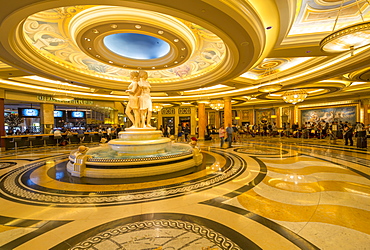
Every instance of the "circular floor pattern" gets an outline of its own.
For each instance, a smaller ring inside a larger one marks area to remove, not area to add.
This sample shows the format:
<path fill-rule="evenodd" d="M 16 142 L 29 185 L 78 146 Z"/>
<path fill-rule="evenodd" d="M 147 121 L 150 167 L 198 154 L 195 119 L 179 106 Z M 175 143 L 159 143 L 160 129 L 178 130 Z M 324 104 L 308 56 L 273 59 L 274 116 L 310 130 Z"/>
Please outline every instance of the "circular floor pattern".
<path fill-rule="evenodd" d="M 0 169 L 3 169 L 11 167 L 16 165 L 18 163 L 14 162 L 0 162 Z"/>
<path fill-rule="evenodd" d="M 105 190 L 99 185 L 84 185 L 84 189 L 80 188 L 80 184 L 70 183 L 64 184 L 52 179 L 48 179 L 46 167 L 44 172 L 39 170 L 45 167 L 45 162 L 31 164 L 12 170 L 0 177 L 0 196 L 11 201 L 20 203 L 44 206 L 75 207 L 106 206 L 128 204 L 157 200 L 172 198 L 186 194 L 190 192 L 196 192 L 208 189 L 215 186 L 220 185 L 242 174 L 246 169 L 246 161 L 239 156 L 231 153 L 225 152 L 217 155 L 225 159 L 225 164 L 217 169 L 197 178 L 176 184 L 169 182 L 167 185 L 132 190 L 123 190 L 116 186 L 113 188 Z M 40 185 L 40 179 L 45 179 L 44 184 Z M 37 171 L 37 174 L 31 175 Z"/>
<path fill-rule="evenodd" d="M 277 148 L 272 148 L 253 146 L 248 146 L 246 147 L 239 147 L 234 150 L 235 151 L 239 153 L 242 153 L 250 155 L 259 156 L 263 156 L 286 155 L 290 152 L 289 151 Z"/>
<path fill-rule="evenodd" d="M 107 249 L 164 250 L 184 249 L 185 250 L 198 249 L 221 250 L 240 250 L 247 246 L 250 249 L 260 249 L 257 245 L 244 236 L 230 228 L 217 222 L 201 217 L 193 215 L 173 213 L 156 213 L 154 214 L 144 214 L 121 219 L 103 224 L 83 232 L 52 248 L 54 250 L 65 249 L 64 246 L 68 244 L 71 250 L 93 249 L 98 250 L 103 249 Z"/>

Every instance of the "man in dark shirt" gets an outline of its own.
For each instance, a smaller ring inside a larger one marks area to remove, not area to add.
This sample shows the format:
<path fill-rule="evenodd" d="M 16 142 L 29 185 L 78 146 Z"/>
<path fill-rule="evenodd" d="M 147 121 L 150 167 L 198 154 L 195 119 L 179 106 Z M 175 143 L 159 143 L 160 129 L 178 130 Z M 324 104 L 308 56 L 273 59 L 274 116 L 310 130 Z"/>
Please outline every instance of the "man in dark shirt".
<path fill-rule="evenodd" d="M 227 136 L 228 146 L 229 148 L 232 147 L 233 132 L 233 128 L 232 128 L 231 124 L 228 124 L 228 127 L 226 129 Z"/>
<path fill-rule="evenodd" d="M 352 125 L 349 123 L 348 123 L 344 125 L 344 131 L 345 145 L 348 145 L 348 141 L 350 142 L 350 146 L 353 146 L 353 138 L 352 140 L 354 130 Z"/>

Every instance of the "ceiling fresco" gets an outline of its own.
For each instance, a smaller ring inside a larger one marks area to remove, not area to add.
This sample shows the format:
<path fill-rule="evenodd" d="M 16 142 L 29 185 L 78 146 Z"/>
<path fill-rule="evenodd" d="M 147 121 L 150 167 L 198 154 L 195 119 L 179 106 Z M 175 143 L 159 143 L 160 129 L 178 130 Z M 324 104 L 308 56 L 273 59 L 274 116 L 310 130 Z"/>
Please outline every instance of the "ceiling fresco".
<path fill-rule="evenodd" d="M 43 11 L 35 14 L 27 18 L 24 24 L 24 33 L 28 42 L 36 52 L 43 56 L 45 60 L 49 60 L 58 65 L 80 73 L 86 74 L 95 77 L 100 77 L 112 79 L 120 81 L 129 81 L 129 74 L 132 69 L 126 69 L 123 67 L 117 67 L 109 65 L 87 55 L 77 45 L 69 28 L 71 23 L 76 16 L 81 15 L 85 12 L 88 12 L 96 6 L 72 6 Z M 148 72 L 152 82 L 172 82 L 181 81 L 187 78 L 193 78 L 210 71 L 220 64 L 225 56 L 226 49 L 222 40 L 210 31 L 200 26 L 193 23 L 179 19 L 193 35 L 196 45 L 189 59 L 181 65 L 163 70 L 152 70 Z M 147 61 L 141 60 L 143 64 L 151 64 L 150 60 Z M 131 29 L 130 33 L 134 33 Z"/>
<path fill-rule="evenodd" d="M 332 31 L 335 24 L 335 30 L 339 29 L 354 23 L 362 21 L 360 9 L 365 20 L 368 20 L 370 16 L 370 6 L 366 0 L 345 0 L 342 6 L 342 1 L 303 0 L 298 4 L 297 16 L 288 36 L 310 34 L 320 32 L 328 32 Z M 334 23 L 337 18 L 337 24 Z"/>

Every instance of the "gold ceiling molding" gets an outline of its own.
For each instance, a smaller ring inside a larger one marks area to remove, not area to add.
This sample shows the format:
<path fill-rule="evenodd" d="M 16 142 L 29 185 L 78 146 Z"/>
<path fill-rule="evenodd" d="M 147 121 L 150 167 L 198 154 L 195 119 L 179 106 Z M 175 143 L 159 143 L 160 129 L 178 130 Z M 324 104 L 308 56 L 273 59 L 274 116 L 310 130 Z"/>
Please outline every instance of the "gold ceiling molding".
<path fill-rule="evenodd" d="M 352 104 L 357 104 L 360 102 L 357 100 L 349 100 L 347 101 L 330 102 L 324 103 L 320 103 L 304 105 L 297 105 L 298 108 L 301 109 L 303 108 L 308 109 L 312 107 L 320 107 L 335 106 L 339 106 L 343 107 L 348 106 L 355 106 Z"/>
<path fill-rule="evenodd" d="M 268 93 L 262 94 L 257 96 L 257 99 L 272 100 L 282 100 L 282 98 L 284 94 L 286 91 L 301 90 L 306 91 L 310 98 L 311 97 L 318 96 L 337 91 L 338 89 L 339 88 L 327 87 L 300 87 L 296 89 L 286 89 L 272 93 Z"/>
<path fill-rule="evenodd" d="M 150 70 L 150 80 L 153 92 L 174 91 L 180 91 L 202 87 L 227 81 L 236 77 L 256 63 L 262 56 L 266 56 L 272 49 L 279 34 L 278 8 L 269 1 L 231 1 L 221 2 L 213 0 L 207 1 L 190 0 L 177 2 L 154 0 L 126 1 L 106 0 L 105 5 L 138 9 L 151 13 L 155 11 L 164 15 L 170 15 L 182 22 L 193 33 L 202 49 L 194 49 L 191 53 L 191 57 L 183 64 L 176 67 L 164 70 Z M 62 6 L 61 2 L 56 0 L 44 1 L 30 0 L 26 3 L 10 4 L 6 10 L 0 13 L 0 18 L 3 22 L 0 28 L 1 33 L 8 35 L 0 37 L 0 56 L 25 71 L 63 81 L 73 81 L 79 84 L 96 89 L 102 88 L 112 90 L 124 90 L 130 81 L 128 71 L 96 60 L 92 65 L 86 65 L 85 59 L 93 59 L 85 53 L 77 53 L 73 50 L 79 46 L 68 32 L 69 23 L 75 16 L 97 6 L 85 5 L 92 3 L 86 0 L 78 0 L 74 1 L 75 6 Z M 39 42 L 32 40 L 36 29 L 42 33 L 38 35 Z M 61 36 L 51 37 L 49 33 L 43 36 L 42 32 L 54 32 Z M 31 28 L 25 34 L 22 26 L 26 21 L 31 21 L 23 27 Z M 192 96 L 185 97 L 177 96 L 182 100 L 189 100 Z M 275 28 L 266 32 L 267 25 L 271 25 Z M 39 48 L 34 49 L 30 47 L 34 42 Z M 35 20 L 25 20 L 32 16 Z M 66 48 L 64 43 L 71 43 Z"/>
<path fill-rule="evenodd" d="M 0 69 L 8 69 L 13 68 L 7 64 L 4 63 L 0 61 Z"/>
<path fill-rule="evenodd" d="M 366 67 L 366 68 L 361 69 L 350 73 L 350 74 L 347 75 L 347 78 L 352 81 L 359 81 L 370 82 L 370 67 Z"/>
<path fill-rule="evenodd" d="M 74 72 L 73 77 L 76 77 L 76 73 L 113 81 L 119 82 L 119 85 L 109 84 L 114 88 L 122 87 L 122 82 L 129 84 L 129 74 L 130 70 L 142 68 L 149 69 L 149 78 L 154 91 L 157 87 L 157 83 L 168 84 L 169 89 L 171 83 L 185 82 L 184 86 L 174 85 L 171 89 L 190 88 L 189 82 L 193 82 L 193 87 L 199 86 L 198 77 L 211 79 L 215 76 L 226 76 L 231 65 L 226 63 L 231 61 L 226 46 L 221 39 L 211 32 L 196 24 L 151 11 L 141 10 L 135 10 L 123 7 L 99 6 L 88 8 L 77 8 L 80 6 L 73 6 L 77 10 L 66 16 L 60 13 L 60 18 L 54 23 L 49 20 L 45 19 L 45 15 L 38 13 L 27 18 L 24 25 L 24 36 L 29 45 L 19 45 L 23 50 L 20 56 L 27 60 L 24 55 L 29 53 L 24 47 L 31 47 L 34 52 L 51 62 L 62 71 L 67 72 L 62 76 L 67 78 L 68 72 Z M 134 60 L 121 57 L 105 49 L 101 49 L 103 34 L 113 34 L 120 24 L 128 24 L 124 21 L 126 16 L 134 22 L 136 17 L 140 27 L 146 27 L 146 31 L 135 30 L 134 25 L 130 28 L 118 30 L 121 32 L 142 33 L 154 36 L 154 30 L 157 34 L 155 36 L 162 39 L 171 45 L 171 51 L 168 57 L 164 57 L 157 60 Z M 161 25 L 168 38 L 162 37 L 158 32 Z M 106 30 L 102 35 L 96 28 L 103 25 Z M 92 38 L 92 30 L 96 30 L 99 34 Z M 60 9 L 45 11 L 63 13 Z M 119 14 L 110 19 L 114 10 Z M 152 69 L 157 66 L 163 68 L 163 70 Z M 88 42 L 93 43 L 93 46 L 89 47 Z M 96 87 L 104 87 L 105 83 Z M 68 11 L 74 8 L 69 6 Z M 35 17 L 44 17 L 39 20 Z M 56 20 L 54 15 L 51 20 Z M 132 12 L 131 19 L 129 13 Z M 53 74 L 57 74 L 54 69 Z M 91 47 L 91 53 L 88 52 Z"/>
<path fill-rule="evenodd" d="M 170 16 L 154 12 L 149 13 L 146 11 L 130 8 L 106 6 L 92 7 L 87 11 L 81 12 L 74 17 L 69 24 L 70 37 L 73 37 L 78 46 L 84 53 L 89 55 L 96 60 L 114 66 L 121 67 L 133 70 L 141 69 L 146 70 L 158 70 L 176 67 L 186 62 L 195 50 L 201 49 L 194 34 L 184 22 Z M 156 59 L 151 59 L 146 62 L 121 56 L 114 53 L 107 48 L 103 42 L 104 37 L 119 33 L 131 33 L 142 34 L 158 38 L 168 43 L 171 49 L 168 54 Z"/>

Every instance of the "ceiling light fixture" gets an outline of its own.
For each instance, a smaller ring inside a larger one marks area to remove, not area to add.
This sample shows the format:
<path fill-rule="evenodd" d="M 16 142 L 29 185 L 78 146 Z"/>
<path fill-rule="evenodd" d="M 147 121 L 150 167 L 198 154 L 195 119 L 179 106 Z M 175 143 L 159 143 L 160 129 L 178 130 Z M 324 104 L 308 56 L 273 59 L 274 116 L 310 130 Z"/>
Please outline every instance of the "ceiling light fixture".
<path fill-rule="evenodd" d="M 153 112 L 160 112 L 163 108 L 164 107 L 160 104 L 153 104 L 152 108 Z"/>
<path fill-rule="evenodd" d="M 285 92 L 282 96 L 283 100 L 287 103 L 295 104 L 299 102 L 303 102 L 306 98 L 308 95 L 308 94 L 305 90 L 299 89 L 301 90 L 289 90 Z"/>
<path fill-rule="evenodd" d="M 272 85 L 267 85 L 259 87 L 258 90 L 259 92 L 268 93 L 274 92 L 280 90 L 282 87 L 282 85 L 278 84 L 270 84 Z"/>
<path fill-rule="evenodd" d="M 332 33 L 324 38 L 320 43 L 320 47 L 322 51 L 332 53 L 336 53 L 340 52 L 351 51 L 369 44 L 370 42 L 370 22 L 365 22 L 363 16 L 362 12 L 359 5 L 358 0 L 356 2 L 362 21 L 363 22 L 359 23 L 345 27 L 336 31 L 335 30 L 336 25 L 343 6 L 344 0 L 342 2 L 337 15 L 332 32 Z M 370 0 L 366 0 L 366 1 L 370 7 Z"/>
<path fill-rule="evenodd" d="M 217 111 L 218 111 L 224 108 L 224 100 L 219 99 L 217 100 L 211 100 L 209 106 L 213 109 Z"/>
<path fill-rule="evenodd" d="M 268 84 L 266 84 L 257 88 L 259 92 L 268 93 L 274 92 L 280 90 L 282 87 L 282 85 L 278 83 L 273 84 L 271 83 L 271 79 L 270 77 Z M 267 68 L 269 69 L 266 69 L 265 75 L 269 76 L 274 74 L 271 68 Z M 276 73 L 276 82 L 278 82 L 279 81 L 278 77 L 278 73 Z"/>

